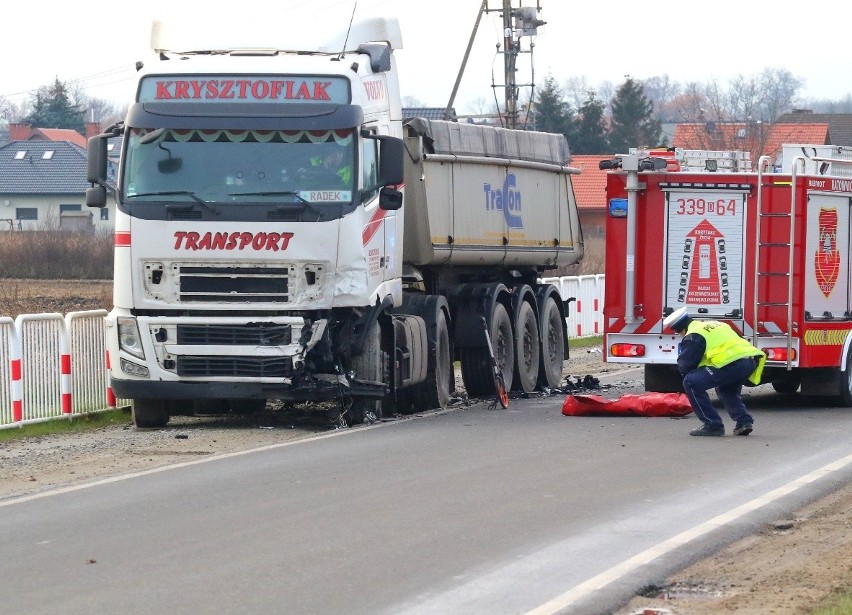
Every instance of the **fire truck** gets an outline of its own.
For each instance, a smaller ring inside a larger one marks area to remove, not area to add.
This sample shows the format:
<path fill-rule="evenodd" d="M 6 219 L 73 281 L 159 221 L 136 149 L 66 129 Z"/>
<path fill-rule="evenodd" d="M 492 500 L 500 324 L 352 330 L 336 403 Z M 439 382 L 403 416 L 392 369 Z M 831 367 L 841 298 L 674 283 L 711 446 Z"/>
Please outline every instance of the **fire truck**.
<path fill-rule="evenodd" d="M 332 401 L 330 413 L 347 423 L 371 422 L 392 413 L 446 406 L 455 387 L 454 361 L 458 359 L 469 396 L 493 395 L 496 387 L 526 391 L 559 385 L 567 352 L 566 302 L 555 286 L 539 281 L 541 271 L 578 262 L 583 256 L 582 234 L 571 182 L 570 152 L 564 136 L 418 118 L 403 123 L 395 53 L 403 44 L 396 19 L 373 18 L 299 48 L 288 34 L 278 45 L 199 44 L 180 37 L 168 40 L 169 28 L 154 24 L 151 58 L 140 64 L 135 98 L 124 121 L 89 140 L 88 206 L 104 207 L 109 187 L 107 152 L 111 138 L 123 137 L 116 188 L 114 307 L 106 319 L 111 385 L 118 398 L 130 399 L 137 427 L 164 426 L 172 415 L 222 410 L 245 412 L 274 399 Z"/>
<path fill-rule="evenodd" d="M 852 150 L 835 146 L 785 145 L 780 163 L 761 155 L 755 169 L 744 152 L 679 151 L 658 152 L 638 150 L 603 161 L 600 168 L 607 169 L 606 280 L 604 311 L 605 362 L 644 364 L 645 390 L 664 392 L 682 390 L 676 366 L 679 336 L 663 328 L 663 318 L 684 305 L 693 318 L 725 321 L 768 356 L 762 383 L 770 383 L 777 392 L 834 396 L 842 406 L 852 406 L 852 308 L 850 296 L 850 206 L 852 202 Z"/>

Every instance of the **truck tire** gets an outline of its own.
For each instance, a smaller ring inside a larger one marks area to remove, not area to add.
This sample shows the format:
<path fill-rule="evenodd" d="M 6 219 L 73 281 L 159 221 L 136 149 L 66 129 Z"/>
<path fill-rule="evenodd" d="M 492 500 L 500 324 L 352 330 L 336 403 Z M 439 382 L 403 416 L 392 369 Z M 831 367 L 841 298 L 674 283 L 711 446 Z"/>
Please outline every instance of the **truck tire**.
<path fill-rule="evenodd" d="M 645 391 L 650 392 L 683 392 L 682 378 L 674 365 L 658 365 L 646 364 L 644 368 L 644 377 Z"/>
<path fill-rule="evenodd" d="M 427 329 L 427 336 L 429 347 L 427 376 L 425 381 L 411 387 L 411 399 L 414 412 L 437 408 L 444 408 L 448 405 L 450 396 L 454 389 L 454 382 L 452 358 L 449 331 L 445 312 L 437 307 L 436 314 L 423 314 Z"/>
<path fill-rule="evenodd" d="M 562 377 L 565 353 L 565 323 L 553 297 L 548 297 L 542 310 L 541 335 L 541 366 L 539 372 L 539 381 L 542 386 L 550 388 L 558 388 L 562 383 Z"/>
<path fill-rule="evenodd" d="M 539 329 L 535 311 L 528 302 L 523 301 L 518 305 L 517 324 L 514 340 L 515 344 L 515 367 L 513 375 L 513 385 L 515 389 L 529 394 L 534 391 L 538 383 L 540 359 L 540 350 Z"/>
<path fill-rule="evenodd" d="M 374 320 L 367 335 L 362 353 L 352 357 L 352 363 L 351 367 L 358 379 L 377 382 L 383 381 L 384 370 L 383 365 L 383 353 L 381 347 L 381 332 L 379 322 Z M 345 418 L 348 424 L 371 423 L 381 419 L 383 415 L 382 410 L 382 401 L 378 399 L 356 397 L 347 411 Z"/>
<path fill-rule="evenodd" d="M 396 309 L 395 313 L 408 314 L 421 317 L 425 321 L 428 347 L 427 354 L 427 376 L 425 381 L 398 392 L 397 412 L 416 412 L 436 408 L 445 408 L 448 404 L 455 387 L 452 344 L 450 338 L 447 311 L 449 307 L 443 297 L 406 293 L 401 307 Z"/>
<path fill-rule="evenodd" d="M 165 427 L 169 420 L 169 406 L 167 400 L 153 399 L 133 399 L 131 406 L 132 419 L 135 426 L 139 428 L 158 428 Z"/>
<path fill-rule="evenodd" d="M 496 391 L 492 375 L 489 352 L 487 346 L 463 348 L 459 349 L 459 357 L 461 361 L 462 378 L 467 392 L 470 397 L 482 397 L 495 395 Z M 489 334 L 491 339 L 497 365 L 501 369 L 507 391 L 511 390 L 515 362 L 513 337 L 511 321 L 504 305 L 497 303 L 492 314 Z"/>

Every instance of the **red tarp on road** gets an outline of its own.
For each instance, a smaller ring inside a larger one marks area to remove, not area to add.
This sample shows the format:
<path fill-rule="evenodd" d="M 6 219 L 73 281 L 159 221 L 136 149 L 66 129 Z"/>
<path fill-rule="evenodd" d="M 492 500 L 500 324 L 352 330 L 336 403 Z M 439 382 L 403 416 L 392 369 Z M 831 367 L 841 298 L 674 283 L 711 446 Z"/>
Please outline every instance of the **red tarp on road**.
<path fill-rule="evenodd" d="M 626 394 L 614 400 L 609 400 L 597 395 L 568 395 L 563 403 L 562 414 L 568 416 L 644 416 L 651 417 L 684 416 L 692 412 L 688 399 L 683 393 L 645 393 L 643 394 Z"/>

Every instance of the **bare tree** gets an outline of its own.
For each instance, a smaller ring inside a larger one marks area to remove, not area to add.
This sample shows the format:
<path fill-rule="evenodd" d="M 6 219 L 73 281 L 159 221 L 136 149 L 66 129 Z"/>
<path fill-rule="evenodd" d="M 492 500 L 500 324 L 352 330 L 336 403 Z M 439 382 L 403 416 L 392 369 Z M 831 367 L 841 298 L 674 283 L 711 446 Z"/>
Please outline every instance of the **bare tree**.
<path fill-rule="evenodd" d="M 646 98 L 652 102 L 654 106 L 656 117 L 661 121 L 676 121 L 676 116 L 672 117 L 667 115 L 668 103 L 681 93 L 681 87 L 679 83 L 671 81 L 668 75 L 664 75 L 652 77 L 643 81 L 643 87 Z"/>
<path fill-rule="evenodd" d="M 15 123 L 20 121 L 27 116 L 30 110 L 25 102 L 16 102 L 6 97 L 0 96 L 0 126 L 8 126 L 9 123 Z"/>

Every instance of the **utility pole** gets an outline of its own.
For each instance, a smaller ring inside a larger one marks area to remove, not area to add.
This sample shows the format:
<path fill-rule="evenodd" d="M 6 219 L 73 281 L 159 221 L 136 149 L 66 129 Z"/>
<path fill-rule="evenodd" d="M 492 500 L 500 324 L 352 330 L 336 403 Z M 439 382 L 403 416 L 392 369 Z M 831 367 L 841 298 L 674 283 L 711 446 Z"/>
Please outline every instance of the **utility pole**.
<path fill-rule="evenodd" d="M 516 65 L 520 42 L 516 47 L 513 31 L 511 0 L 503 0 L 502 14 L 503 18 L 503 34 L 504 76 L 505 112 L 507 127 L 513 129 L 517 127 L 518 115 L 517 111 L 518 89 L 516 83 Z"/>
<path fill-rule="evenodd" d="M 517 128 L 519 123 L 518 100 L 520 86 L 534 87 L 534 69 L 532 59 L 532 42 L 528 51 L 522 51 L 520 38 L 536 36 L 538 27 L 547 23 L 537 18 L 541 8 L 541 0 L 536 0 L 536 7 L 522 7 L 523 0 L 518 0 L 519 8 L 513 9 L 511 0 L 500 0 L 500 8 L 489 8 L 489 0 L 482 0 L 468 44 L 454 86 L 451 96 L 444 112 L 444 118 L 449 119 L 462 76 L 483 15 L 487 13 L 500 12 L 502 17 L 503 33 L 503 41 L 497 45 L 498 53 L 501 48 L 504 56 L 504 85 L 492 84 L 492 88 L 504 87 L 504 109 L 501 115 L 504 119 L 504 124 L 509 128 Z M 517 58 L 520 53 L 530 53 L 531 74 L 530 83 L 524 84 L 517 84 Z"/>

